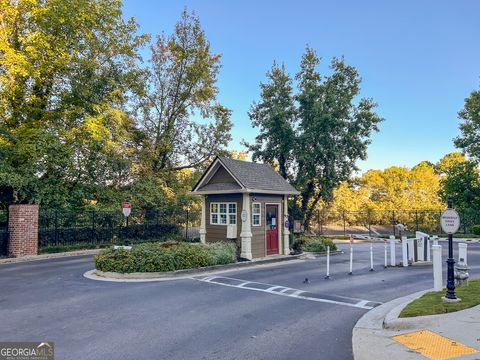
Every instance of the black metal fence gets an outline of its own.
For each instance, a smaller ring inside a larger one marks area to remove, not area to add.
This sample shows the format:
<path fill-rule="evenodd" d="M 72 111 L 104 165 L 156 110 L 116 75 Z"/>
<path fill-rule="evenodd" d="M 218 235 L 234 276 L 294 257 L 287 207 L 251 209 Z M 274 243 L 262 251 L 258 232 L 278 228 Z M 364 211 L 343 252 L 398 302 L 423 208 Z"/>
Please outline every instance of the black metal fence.
<path fill-rule="evenodd" d="M 421 231 L 433 234 L 443 235 L 440 223 L 440 217 L 443 210 L 366 210 L 364 211 L 318 211 L 311 222 L 310 227 L 314 232 L 324 235 L 341 235 L 367 233 L 372 236 L 377 235 L 387 236 L 388 235 L 397 235 L 398 231 L 394 225 L 401 224 L 405 226 L 407 233 L 412 233 L 416 231 Z M 480 223 L 480 210 L 472 209 L 466 209 L 464 210 L 458 210 L 461 221 L 461 227 L 459 232 L 466 234 L 470 232 L 470 227 Z"/>
<path fill-rule="evenodd" d="M 121 211 L 76 211 L 54 210 L 41 210 L 39 218 L 39 249 L 51 246 L 86 245 L 92 247 L 100 245 L 132 243 L 151 240 L 167 240 L 171 239 L 192 241 L 198 234 L 198 229 L 200 218 L 198 211 L 188 210 L 169 212 L 156 209 L 149 210 L 133 210 L 128 219 L 128 227 L 126 219 Z"/>
<path fill-rule="evenodd" d="M 9 235 L 8 230 L 8 211 L 4 210 L 0 210 L 0 257 L 7 256 L 7 251 Z"/>

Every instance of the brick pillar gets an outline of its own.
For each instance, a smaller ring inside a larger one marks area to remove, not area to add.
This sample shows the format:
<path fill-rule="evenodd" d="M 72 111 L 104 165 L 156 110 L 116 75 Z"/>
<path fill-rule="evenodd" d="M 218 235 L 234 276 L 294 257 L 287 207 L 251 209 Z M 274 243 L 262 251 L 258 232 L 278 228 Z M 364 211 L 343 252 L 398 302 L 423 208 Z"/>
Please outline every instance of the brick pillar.
<path fill-rule="evenodd" d="M 38 229 L 39 207 L 38 205 L 11 205 L 9 208 L 9 234 L 8 255 L 12 257 L 20 257 L 30 255 L 37 255 L 38 245 Z"/>

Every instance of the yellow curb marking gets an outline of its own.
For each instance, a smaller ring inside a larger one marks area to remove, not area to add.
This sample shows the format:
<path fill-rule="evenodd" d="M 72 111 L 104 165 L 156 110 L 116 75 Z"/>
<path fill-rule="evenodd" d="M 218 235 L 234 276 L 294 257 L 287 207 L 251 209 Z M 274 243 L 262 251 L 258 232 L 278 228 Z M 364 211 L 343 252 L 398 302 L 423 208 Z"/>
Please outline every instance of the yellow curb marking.
<path fill-rule="evenodd" d="M 459 356 L 472 354 L 479 352 L 477 350 L 445 337 L 439 335 L 429 330 L 422 330 L 392 337 L 392 339 L 432 360 L 444 360 L 454 358 Z"/>

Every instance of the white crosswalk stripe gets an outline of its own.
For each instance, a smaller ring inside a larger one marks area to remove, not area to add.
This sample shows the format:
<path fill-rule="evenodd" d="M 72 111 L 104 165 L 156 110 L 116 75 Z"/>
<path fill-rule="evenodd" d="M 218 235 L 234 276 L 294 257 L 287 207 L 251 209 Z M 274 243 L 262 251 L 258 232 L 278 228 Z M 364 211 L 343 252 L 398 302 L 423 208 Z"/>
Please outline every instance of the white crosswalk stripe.
<path fill-rule="evenodd" d="M 218 276 L 208 276 L 206 277 L 192 277 L 193 280 L 229 287 L 255 291 L 294 298 L 317 302 L 327 303 L 364 309 L 370 310 L 374 307 L 366 304 L 373 303 L 367 300 L 357 299 L 352 299 L 344 297 L 331 297 L 333 298 L 344 299 L 344 301 L 336 300 L 325 298 L 317 297 L 312 294 L 302 290 L 290 288 L 283 286 L 256 282 L 233 278 Z"/>

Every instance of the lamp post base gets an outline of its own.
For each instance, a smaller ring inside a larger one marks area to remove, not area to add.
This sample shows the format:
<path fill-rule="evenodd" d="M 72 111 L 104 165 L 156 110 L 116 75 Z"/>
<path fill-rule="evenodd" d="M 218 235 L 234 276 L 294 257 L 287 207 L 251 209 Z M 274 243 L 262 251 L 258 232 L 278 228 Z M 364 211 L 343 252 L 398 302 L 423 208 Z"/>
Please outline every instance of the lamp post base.
<path fill-rule="evenodd" d="M 445 296 L 443 296 L 442 299 L 444 302 L 452 303 L 456 303 L 461 302 L 461 299 L 459 298 L 452 299 L 448 298 Z"/>

